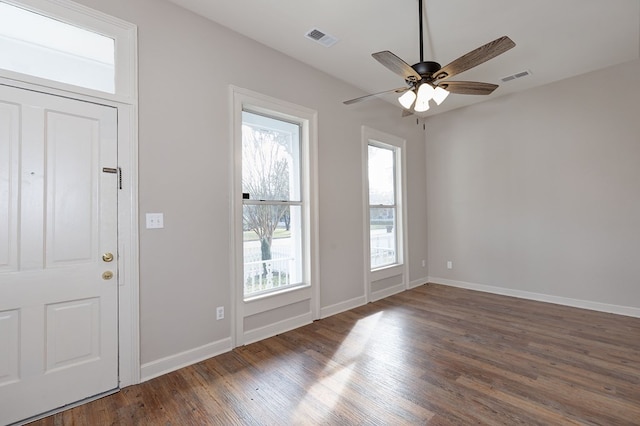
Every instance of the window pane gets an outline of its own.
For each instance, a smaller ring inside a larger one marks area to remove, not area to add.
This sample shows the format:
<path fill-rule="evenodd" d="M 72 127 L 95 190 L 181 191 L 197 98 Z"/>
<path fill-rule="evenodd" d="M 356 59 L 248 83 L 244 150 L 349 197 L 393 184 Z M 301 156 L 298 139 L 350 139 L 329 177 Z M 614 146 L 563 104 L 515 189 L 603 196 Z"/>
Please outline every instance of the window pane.
<path fill-rule="evenodd" d="M 244 297 L 292 286 L 303 284 L 302 249 L 302 210 L 300 206 L 264 205 L 243 205 Z"/>
<path fill-rule="evenodd" d="M 371 268 L 373 269 L 398 263 L 397 262 L 396 231 L 397 230 L 395 208 L 370 208 L 370 237 L 371 259 Z"/>
<path fill-rule="evenodd" d="M 394 150 L 368 145 L 368 168 L 369 190 L 369 201 L 371 205 L 395 205 L 395 155 Z"/>
<path fill-rule="evenodd" d="M 242 140 L 242 193 L 248 193 L 251 200 L 264 200 L 301 201 L 300 160 L 300 148 L 299 125 L 243 111 Z"/>
<path fill-rule="evenodd" d="M 115 94 L 115 43 L 114 39 L 50 18 L 4 3 L 0 3 L 0 68 L 20 73 Z"/>

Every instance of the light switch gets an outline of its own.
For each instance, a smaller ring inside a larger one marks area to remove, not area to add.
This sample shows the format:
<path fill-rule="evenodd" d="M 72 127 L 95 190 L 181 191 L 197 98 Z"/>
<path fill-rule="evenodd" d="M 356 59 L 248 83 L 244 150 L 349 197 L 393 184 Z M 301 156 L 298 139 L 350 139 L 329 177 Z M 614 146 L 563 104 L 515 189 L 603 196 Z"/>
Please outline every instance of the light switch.
<path fill-rule="evenodd" d="M 163 221 L 163 213 L 147 213 L 146 216 L 146 228 L 149 229 L 155 229 L 164 228 Z"/>

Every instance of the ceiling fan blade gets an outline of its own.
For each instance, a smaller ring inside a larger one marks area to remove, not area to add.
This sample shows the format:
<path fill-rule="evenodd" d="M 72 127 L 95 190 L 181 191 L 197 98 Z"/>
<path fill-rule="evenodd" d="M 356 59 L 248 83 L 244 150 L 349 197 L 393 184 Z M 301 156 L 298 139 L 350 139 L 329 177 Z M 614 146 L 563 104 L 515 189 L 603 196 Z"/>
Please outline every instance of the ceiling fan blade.
<path fill-rule="evenodd" d="M 410 89 L 409 87 L 402 87 L 372 94 L 367 95 L 349 100 L 343 102 L 343 104 L 348 105 L 367 100 L 371 99 L 380 95 L 386 94 L 391 92 L 402 93 Z"/>
<path fill-rule="evenodd" d="M 372 55 L 374 59 L 375 59 L 388 69 L 397 74 L 401 76 L 406 80 L 411 79 L 411 77 L 415 78 L 415 81 L 419 81 L 421 77 L 412 67 L 390 51 L 380 51 L 382 52 L 373 53 Z"/>
<path fill-rule="evenodd" d="M 503 36 L 476 49 L 462 56 L 445 66 L 435 73 L 433 79 L 436 81 L 446 79 L 461 73 L 467 70 L 483 63 L 501 54 L 514 47 L 515 43 L 507 36 Z"/>
<path fill-rule="evenodd" d="M 453 81 L 444 81 L 439 84 L 439 87 L 441 87 L 452 93 L 458 94 L 477 95 L 488 95 L 492 93 L 495 89 L 499 87 L 498 85 L 494 84 L 479 82 Z"/>

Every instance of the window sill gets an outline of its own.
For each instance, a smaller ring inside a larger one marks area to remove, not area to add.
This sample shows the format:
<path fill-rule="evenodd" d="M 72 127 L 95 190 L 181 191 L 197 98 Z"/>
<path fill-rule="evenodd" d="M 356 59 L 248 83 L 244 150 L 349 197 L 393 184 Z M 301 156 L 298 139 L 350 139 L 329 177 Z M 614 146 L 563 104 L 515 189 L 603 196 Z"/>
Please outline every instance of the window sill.
<path fill-rule="evenodd" d="M 244 304 L 244 315 L 245 317 L 299 302 L 311 299 L 311 284 L 299 284 L 301 285 L 286 288 L 272 292 L 252 296 L 243 300 Z"/>
<path fill-rule="evenodd" d="M 404 264 L 394 264 L 371 270 L 371 279 L 378 280 L 395 276 L 400 275 L 404 273 Z"/>

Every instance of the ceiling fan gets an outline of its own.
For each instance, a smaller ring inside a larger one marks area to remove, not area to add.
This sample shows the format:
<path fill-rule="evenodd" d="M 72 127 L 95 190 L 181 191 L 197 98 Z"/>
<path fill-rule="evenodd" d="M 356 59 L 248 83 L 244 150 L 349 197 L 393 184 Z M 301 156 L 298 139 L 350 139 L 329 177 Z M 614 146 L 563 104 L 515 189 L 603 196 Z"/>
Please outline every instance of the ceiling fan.
<path fill-rule="evenodd" d="M 515 43 L 508 36 L 503 36 L 469 52 L 443 67 L 439 63 L 431 61 L 424 61 L 424 44 L 422 11 L 423 7 L 423 0 L 418 0 L 419 11 L 420 61 L 411 66 L 390 51 L 383 51 L 371 54 L 375 59 L 388 69 L 404 78 L 407 86 L 376 93 L 345 101 L 344 104 L 348 105 L 393 92 L 404 94 L 397 99 L 409 115 L 414 112 L 423 112 L 429 110 L 429 102 L 432 98 L 439 106 L 450 93 L 474 95 L 490 95 L 499 85 L 480 82 L 456 81 L 449 81 L 449 78 L 481 64 L 501 54 L 514 47 Z"/>

